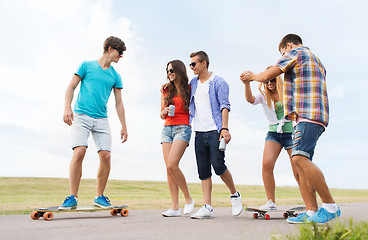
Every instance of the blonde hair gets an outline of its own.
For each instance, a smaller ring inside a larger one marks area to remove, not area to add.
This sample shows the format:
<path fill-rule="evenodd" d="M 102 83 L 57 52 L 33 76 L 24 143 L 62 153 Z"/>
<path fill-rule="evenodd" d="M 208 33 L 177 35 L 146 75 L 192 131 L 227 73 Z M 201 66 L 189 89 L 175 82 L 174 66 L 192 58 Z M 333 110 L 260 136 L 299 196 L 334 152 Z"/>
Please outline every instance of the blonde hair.
<path fill-rule="evenodd" d="M 272 93 L 266 85 L 267 84 L 261 83 L 259 85 L 259 90 L 261 94 L 265 97 L 268 107 L 271 108 L 271 101 L 273 102 L 275 110 L 276 109 L 277 109 L 274 98 L 273 99 Z M 279 97 L 279 100 L 283 106 L 283 81 L 280 75 L 275 78 L 276 80 L 276 90 Z M 267 70 L 269 68 L 268 66 Z M 262 88 L 263 86 L 263 90 Z"/>

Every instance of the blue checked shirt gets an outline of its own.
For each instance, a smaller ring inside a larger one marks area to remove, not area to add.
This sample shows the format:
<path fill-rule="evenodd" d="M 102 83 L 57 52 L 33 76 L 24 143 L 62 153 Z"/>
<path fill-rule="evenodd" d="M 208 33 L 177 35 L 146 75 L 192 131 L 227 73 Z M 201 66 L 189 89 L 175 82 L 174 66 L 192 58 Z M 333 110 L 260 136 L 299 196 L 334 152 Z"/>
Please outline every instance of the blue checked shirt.
<path fill-rule="evenodd" d="M 292 120 L 296 120 L 296 116 L 324 123 L 327 127 L 329 120 L 329 105 L 326 84 L 326 71 L 319 58 L 316 57 L 308 48 L 303 46 L 299 48 L 294 49 L 286 54 L 279 60 L 275 66 L 279 67 L 284 73 L 284 107 L 286 119 Z"/>
<path fill-rule="evenodd" d="M 227 108 L 230 112 L 229 91 L 229 85 L 222 77 L 215 75 L 213 80 L 209 82 L 209 94 L 212 113 L 213 120 L 217 127 L 217 131 L 220 132 L 222 125 L 222 109 Z M 194 95 L 197 89 L 199 79 L 197 75 L 190 81 L 191 91 L 191 95 L 189 107 L 190 117 L 189 121 L 191 123 L 195 115 L 195 111 L 196 109 L 194 99 Z"/>

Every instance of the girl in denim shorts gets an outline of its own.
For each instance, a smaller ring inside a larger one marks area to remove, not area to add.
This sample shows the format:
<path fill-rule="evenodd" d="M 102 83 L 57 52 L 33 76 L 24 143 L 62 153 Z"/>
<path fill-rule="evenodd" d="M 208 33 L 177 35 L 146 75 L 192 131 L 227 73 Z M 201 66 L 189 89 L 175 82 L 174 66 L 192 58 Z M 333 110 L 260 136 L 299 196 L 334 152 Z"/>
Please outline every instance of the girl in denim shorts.
<path fill-rule="evenodd" d="M 189 112 L 190 90 L 188 83 L 188 79 L 185 66 L 183 62 L 179 60 L 173 60 L 167 64 L 166 70 L 167 72 L 167 78 L 169 82 L 162 87 L 161 102 L 161 112 L 160 117 L 165 121 L 161 136 L 161 140 L 163 155 L 166 166 L 168 183 L 172 201 L 173 207 L 161 214 L 166 217 L 171 217 L 182 216 L 179 207 L 179 187 L 182 191 L 185 198 L 185 204 L 183 212 L 184 215 L 192 212 L 195 204 L 189 192 L 185 177 L 179 167 L 180 160 L 189 144 L 192 130 L 189 124 Z"/>
<path fill-rule="evenodd" d="M 269 122 L 269 126 L 267 135 L 265 141 L 263 156 L 262 171 L 262 175 L 265 189 L 268 201 L 265 205 L 259 207 L 260 209 L 269 210 L 276 210 L 277 208 L 275 201 L 275 183 L 273 171 L 277 159 L 283 147 L 287 152 L 291 162 L 292 144 L 292 122 L 287 120 L 284 117 L 283 102 L 283 82 L 280 76 L 279 76 L 274 79 L 259 84 L 259 93 L 254 97 L 252 93 L 249 81 L 243 81 L 245 88 L 245 96 L 247 101 L 253 105 L 262 104 L 265 115 Z M 296 180 L 299 183 L 297 168 L 291 163 L 293 172 Z"/>

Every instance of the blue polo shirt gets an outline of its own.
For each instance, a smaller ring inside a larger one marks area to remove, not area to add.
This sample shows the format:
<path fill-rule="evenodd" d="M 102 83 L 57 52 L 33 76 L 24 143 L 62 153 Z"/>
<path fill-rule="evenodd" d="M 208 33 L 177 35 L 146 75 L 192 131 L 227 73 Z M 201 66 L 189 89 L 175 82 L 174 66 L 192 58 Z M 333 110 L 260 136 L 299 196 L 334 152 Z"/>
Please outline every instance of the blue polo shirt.
<path fill-rule="evenodd" d="M 113 88 L 123 88 L 121 77 L 114 69 L 111 65 L 107 70 L 102 69 L 96 60 L 92 61 L 85 61 L 81 63 L 77 70 L 75 74 L 81 77 L 81 81 L 80 90 L 77 99 L 75 103 L 74 112 L 84 114 L 94 118 L 107 118 L 107 103 Z"/>

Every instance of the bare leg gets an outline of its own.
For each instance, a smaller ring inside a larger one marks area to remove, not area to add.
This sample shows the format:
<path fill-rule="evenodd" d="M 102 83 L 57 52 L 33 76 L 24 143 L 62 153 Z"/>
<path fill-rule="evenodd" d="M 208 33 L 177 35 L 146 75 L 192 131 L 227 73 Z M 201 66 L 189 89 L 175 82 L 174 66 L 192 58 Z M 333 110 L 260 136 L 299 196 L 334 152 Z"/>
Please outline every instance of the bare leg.
<path fill-rule="evenodd" d="M 307 210 L 317 211 L 318 207 L 316 196 L 316 190 L 321 198 L 323 203 L 335 203 L 331 195 L 323 174 L 321 170 L 311 161 L 307 157 L 299 155 L 294 155 L 292 161 L 297 167 L 299 172 L 300 180 L 300 190 Z"/>
<path fill-rule="evenodd" d="M 263 156 L 262 171 L 262 175 L 265 189 L 267 197 L 267 200 L 271 199 L 274 203 L 276 203 L 275 198 L 275 188 L 274 171 L 274 167 L 277 159 L 281 151 L 282 147 L 280 144 L 272 141 L 266 141 L 265 143 Z"/>
<path fill-rule="evenodd" d="M 100 163 L 97 176 L 97 187 L 96 196 L 100 196 L 103 195 L 108 179 L 111 167 L 111 153 L 108 151 L 102 150 L 98 152 L 100 160 Z"/>
<path fill-rule="evenodd" d="M 188 145 L 185 141 L 177 140 L 172 143 L 162 143 L 162 148 L 165 162 L 167 170 L 168 183 L 173 205 L 173 210 L 179 210 L 179 196 L 178 187 L 181 189 L 184 195 L 186 204 L 192 203 L 192 199 L 189 193 L 188 187 L 184 175 L 180 169 L 179 164 L 180 160 L 184 153 Z"/>
<path fill-rule="evenodd" d="M 201 181 L 201 183 L 203 194 L 204 203 L 210 205 L 211 205 L 211 201 L 212 185 L 212 179 L 211 177 Z"/>
<path fill-rule="evenodd" d="M 69 173 L 69 177 L 70 195 L 75 195 L 73 196 L 78 197 L 78 193 L 80 182 L 82 175 L 82 165 L 83 161 L 86 151 L 87 147 L 83 146 L 79 146 L 79 147 L 74 148 L 72 159 L 70 163 Z"/>
<path fill-rule="evenodd" d="M 220 176 L 221 178 L 228 188 L 231 194 L 237 193 L 235 192 L 237 191 L 235 186 L 233 180 L 232 176 L 229 170 L 228 169 L 221 175 Z"/>

